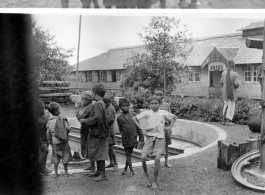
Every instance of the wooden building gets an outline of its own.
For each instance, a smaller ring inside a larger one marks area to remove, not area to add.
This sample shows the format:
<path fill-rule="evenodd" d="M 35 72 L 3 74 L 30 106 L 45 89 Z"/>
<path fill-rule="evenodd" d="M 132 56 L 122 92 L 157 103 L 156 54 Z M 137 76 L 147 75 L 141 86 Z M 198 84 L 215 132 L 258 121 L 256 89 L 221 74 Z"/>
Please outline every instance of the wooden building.
<path fill-rule="evenodd" d="M 238 97 L 245 97 L 257 99 L 261 98 L 260 87 L 257 78 L 257 73 L 258 67 L 262 62 L 262 50 L 246 48 L 246 38 L 254 39 L 263 37 L 263 22 L 257 22 L 240 29 L 238 33 L 226 35 L 194 39 L 192 43 L 194 48 L 185 63 L 190 67 L 190 72 L 186 82 L 182 84 L 178 84 L 176 90 L 172 93 L 175 95 L 192 96 L 221 97 L 221 89 L 220 80 L 222 71 L 226 69 L 228 60 L 234 60 L 236 65 L 235 70 L 239 75 L 239 80 L 240 86 L 237 91 Z M 79 66 L 80 78 L 79 88 L 92 88 L 94 84 L 100 82 L 104 84 L 107 88 L 119 90 L 121 80 L 125 72 L 123 65 L 128 57 L 130 57 L 134 51 L 134 53 L 140 53 L 145 52 L 145 48 L 142 46 L 134 46 L 136 47 L 131 47 L 111 49 L 104 53 L 81 62 Z M 74 82 L 70 84 L 72 88 L 78 85 Z M 76 70 L 73 70 L 73 77 L 74 75 Z"/>

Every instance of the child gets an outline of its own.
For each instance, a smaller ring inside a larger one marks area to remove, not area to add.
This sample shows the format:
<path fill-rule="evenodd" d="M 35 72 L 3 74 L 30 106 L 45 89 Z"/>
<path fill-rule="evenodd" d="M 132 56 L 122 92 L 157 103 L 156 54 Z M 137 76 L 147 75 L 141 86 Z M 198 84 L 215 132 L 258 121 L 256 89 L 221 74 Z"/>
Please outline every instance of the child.
<path fill-rule="evenodd" d="M 147 186 L 151 187 L 153 189 L 157 189 L 157 178 L 160 166 L 160 160 L 161 156 L 165 154 L 165 136 L 164 129 L 166 120 L 172 121 L 170 127 L 168 128 L 171 128 L 174 124 L 177 118 L 176 116 L 168 112 L 163 110 L 159 110 L 159 106 L 161 102 L 160 98 L 156 96 L 153 96 L 148 99 L 150 104 L 150 110 L 143 111 L 142 113 L 133 117 L 133 120 L 137 126 L 141 129 L 143 129 L 139 123 L 138 119 L 139 120 L 143 118 L 146 118 L 147 123 L 146 134 L 146 140 L 143 148 L 142 155 L 142 164 L 147 180 L 149 180 L 149 177 L 146 164 L 147 156 L 151 156 L 150 157 L 154 156 L 155 158 L 154 179 L 152 183 L 153 184 L 147 183 Z"/>
<path fill-rule="evenodd" d="M 68 124 L 67 119 L 60 115 L 60 106 L 59 104 L 55 102 L 51 102 L 48 106 L 48 110 L 53 116 L 49 120 L 47 124 L 47 137 L 49 142 L 52 146 L 52 152 L 51 163 L 54 164 L 55 174 L 55 178 L 59 177 L 58 170 L 58 166 L 60 162 L 61 159 L 64 167 L 66 177 L 73 175 L 68 173 L 68 163 L 72 160 L 72 156 L 70 148 L 68 141 L 68 133 L 70 132 L 71 128 Z"/>
<path fill-rule="evenodd" d="M 132 118 L 137 114 L 134 113 L 129 111 L 130 104 L 127 99 L 120 99 L 119 103 L 119 107 L 122 111 L 122 112 L 117 119 L 119 129 L 122 136 L 122 144 L 124 147 L 125 152 L 126 156 L 126 163 L 123 173 L 122 171 L 122 175 L 126 175 L 128 166 L 129 166 L 130 170 L 129 176 L 133 176 L 134 172 L 132 166 L 131 157 L 133 149 L 135 146 L 137 142 L 137 133 L 139 136 L 139 142 L 143 142 L 144 139 L 142 131 L 135 124 Z"/>
<path fill-rule="evenodd" d="M 38 103 L 38 108 L 39 114 L 38 118 L 39 132 L 40 143 L 39 156 L 39 163 L 40 173 L 44 175 L 46 175 L 50 173 L 51 171 L 46 168 L 46 164 L 48 152 L 49 152 L 48 147 L 48 141 L 46 135 L 47 130 L 46 126 L 49 119 L 49 115 L 45 115 L 44 104 L 44 102 L 40 101 Z"/>
<path fill-rule="evenodd" d="M 118 164 L 116 159 L 116 155 L 113 147 L 116 143 L 114 128 L 114 123 L 116 115 L 114 114 L 116 113 L 115 109 L 110 102 L 110 98 L 108 97 L 104 97 L 103 100 L 106 106 L 107 118 L 107 122 L 109 126 L 110 131 L 109 146 L 109 154 L 110 164 L 105 167 L 108 168 L 113 167 L 112 173 L 113 172 L 118 171 Z"/>
<path fill-rule="evenodd" d="M 165 124 L 165 130 L 164 128 L 165 134 L 166 148 L 165 153 L 166 151 L 165 156 L 165 167 L 169 167 L 168 168 L 172 167 L 172 165 L 168 163 L 168 145 L 172 144 L 171 137 L 171 133 L 172 133 L 171 129 L 168 128 L 170 124 L 169 120 L 168 122 L 167 120 Z M 164 97 L 163 96 L 163 91 L 157 90 L 153 93 L 157 96 L 160 97 L 161 104 L 159 105 L 159 109 L 162 110 L 164 110 L 171 113 L 171 111 L 170 107 L 168 103 L 162 101 Z"/>

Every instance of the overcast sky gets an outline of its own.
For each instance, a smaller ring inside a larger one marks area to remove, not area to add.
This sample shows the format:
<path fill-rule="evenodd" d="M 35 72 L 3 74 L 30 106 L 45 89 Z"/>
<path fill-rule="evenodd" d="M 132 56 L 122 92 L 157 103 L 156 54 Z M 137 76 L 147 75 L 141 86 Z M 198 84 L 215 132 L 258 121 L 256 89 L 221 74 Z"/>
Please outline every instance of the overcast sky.
<path fill-rule="evenodd" d="M 142 44 L 141 40 L 137 34 L 143 31 L 143 27 L 147 26 L 150 21 L 151 16 L 155 14 L 149 13 L 151 14 L 143 14 L 135 15 L 137 14 L 103 15 L 82 15 L 81 30 L 80 52 L 79 59 L 81 61 L 105 52 L 112 48 L 140 45 Z M 234 33 L 239 29 L 248 25 L 252 22 L 264 20 L 265 14 L 239 14 L 241 13 L 231 14 L 227 13 L 223 14 L 186 14 L 188 13 L 174 14 L 169 13 L 164 15 L 166 15 L 180 19 L 182 25 L 187 25 L 194 38 L 225 34 Z M 67 49 L 71 48 L 75 48 L 74 56 L 69 60 L 70 64 L 75 64 L 77 61 L 78 35 L 79 27 L 79 15 L 75 14 L 64 14 L 42 14 L 38 15 L 34 14 L 33 17 L 37 24 L 49 30 L 51 34 L 55 35 L 55 39 L 59 45 Z"/>

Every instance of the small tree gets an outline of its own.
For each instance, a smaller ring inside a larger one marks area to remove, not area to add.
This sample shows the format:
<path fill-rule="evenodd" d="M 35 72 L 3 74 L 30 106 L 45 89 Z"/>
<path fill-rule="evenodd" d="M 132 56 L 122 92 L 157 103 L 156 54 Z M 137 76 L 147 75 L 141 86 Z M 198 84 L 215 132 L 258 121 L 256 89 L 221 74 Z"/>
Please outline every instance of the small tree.
<path fill-rule="evenodd" d="M 124 65 L 126 72 L 122 82 L 122 86 L 127 87 L 132 87 L 137 90 L 139 86 L 146 89 L 150 89 L 152 92 L 156 89 L 163 89 L 164 92 L 172 92 L 176 82 L 183 82 L 188 70 L 184 63 L 192 49 L 191 41 L 192 41 L 191 35 L 188 31 L 186 25 L 181 29 L 180 22 L 174 18 L 162 17 L 153 17 L 148 26 L 144 28 L 144 33 L 139 33 L 139 35 L 143 41 L 147 52 L 141 54 L 135 53 L 128 59 Z"/>
<path fill-rule="evenodd" d="M 49 31 L 42 28 L 33 23 L 33 45 L 37 64 L 36 73 L 39 82 L 46 80 L 55 80 L 59 81 L 64 80 L 70 80 L 70 75 L 72 68 L 69 64 L 67 60 L 73 55 L 73 49 L 69 49 L 67 50 L 58 46 L 54 40 L 55 36 L 51 35 Z"/>

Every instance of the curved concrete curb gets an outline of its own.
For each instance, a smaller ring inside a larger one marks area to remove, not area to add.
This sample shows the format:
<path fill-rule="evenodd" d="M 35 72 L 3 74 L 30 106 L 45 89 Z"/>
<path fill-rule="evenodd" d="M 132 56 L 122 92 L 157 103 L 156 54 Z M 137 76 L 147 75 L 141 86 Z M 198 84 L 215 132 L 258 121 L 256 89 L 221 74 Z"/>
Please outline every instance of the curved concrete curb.
<path fill-rule="evenodd" d="M 260 155 L 259 150 L 254 150 L 238 158 L 233 164 L 231 170 L 232 176 L 235 182 L 239 185 L 245 188 L 258 192 L 265 192 L 265 187 L 260 187 L 252 184 L 248 182 L 246 178 L 243 178 L 241 174 L 242 168 L 250 164 L 250 161 L 254 159 L 260 158 Z"/>
<path fill-rule="evenodd" d="M 217 145 L 219 139 L 220 140 L 224 140 L 228 137 L 227 136 L 226 132 L 222 129 L 213 125 L 201 122 L 195 121 L 186 120 L 182 119 L 177 119 L 179 120 L 196 123 L 198 124 L 207 126 L 211 128 L 217 132 L 218 134 L 218 138 L 213 142 L 204 147 L 196 149 L 194 149 L 186 151 L 182 154 L 174 156 L 169 157 L 168 159 L 171 160 L 183 158 L 189 156 L 203 151 L 216 145 Z M 82 169 L 75 169 L 73 170 L 69 170 L 70 173 L 86 173 L 89 172 Z M 135 167 L 142 166 L 142 163 L 140 162 L 136 163 L 133 163 L 132 166 Z M 151 160 L 146 162 L 148 164 L 153 164 L 155 160 Z M 118 166 L 119 169 L 123 169 L 124 168 L 124 164 Z M 163 162 L 166 160 L 163 158 L 161 158 L 161 162 Z M 110 170 L 113 168 L 109 168 L 105 170 Z M 53 172 L 49 174 L 54 174 L 54 172 Z"/>

